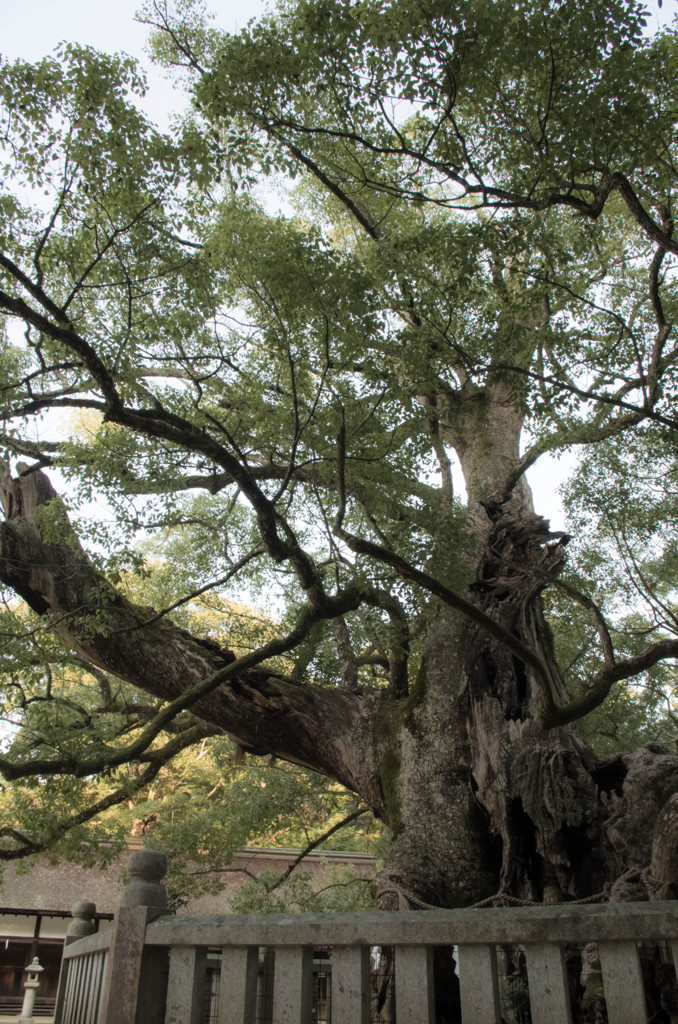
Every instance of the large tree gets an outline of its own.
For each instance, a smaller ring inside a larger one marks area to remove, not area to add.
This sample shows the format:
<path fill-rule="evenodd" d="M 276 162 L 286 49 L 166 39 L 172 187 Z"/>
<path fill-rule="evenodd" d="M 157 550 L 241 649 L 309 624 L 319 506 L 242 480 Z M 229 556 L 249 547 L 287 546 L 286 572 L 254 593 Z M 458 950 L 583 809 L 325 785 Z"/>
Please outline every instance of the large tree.
<path fill-rule="evenodd" d="M 233 37 L 219 32 L 190 4 L 173 13 L 161 0 L 147 11 L 156 53 L 191 89 L 192 108 L 169 136 L 152 128 L 135 103 L 142 84 L 134 63 L 72 46 L 37 65 L 4 65 L 1 89 L 5 184 L 0 197 L 3 443 L 12 460 L 3 481 L 1 581 L 33 610 L 29 619 L 9 600 L 3 653 L 15 731 L 0 767 L 9 781 L 104 778 L 131 761 L 150 774 L 188 744 L 226 733 L 242 751 L 307 767 L 347 787 L 389 827 L 393 839 L 380 882 L 383 907 L 411 896 L 438 906 L 468 905 L 497 893 L 540 901 L 667 894 L 676 880 L 678 758 L 657 743 L 601 756 L 586 742 L 587 716 L 609 699 L 621 710 L 644 687 L 670 702 L 678 633 L 674 580 L 678 539 L 675 191 L 678 48 L 674 31 L 649 38 L 636 0 L 531 3 L 524 0 L 301 0 Z M 535 510 L 525 474 L 543 455 L 574 451 L 582 456 L 569 490 L 573 536 L 555 531 Z M 202 592 L 257 600 L 268 607 L 268 625 L 246 643 L 226 604 L 206 628 L 176 616 Z M 44 666 L 71 657 L 92 679 L 74 702 Z M 25 831 L 5 829 L 4 857 L 19 857 L 41 845 Z M 135 601 L 129 579 L 152 572 L 160 578 L 152 605 Z M 104 525 L 87 502 L 106 496 Z M 138 530 L 156 553 L 140 560 Z"/>

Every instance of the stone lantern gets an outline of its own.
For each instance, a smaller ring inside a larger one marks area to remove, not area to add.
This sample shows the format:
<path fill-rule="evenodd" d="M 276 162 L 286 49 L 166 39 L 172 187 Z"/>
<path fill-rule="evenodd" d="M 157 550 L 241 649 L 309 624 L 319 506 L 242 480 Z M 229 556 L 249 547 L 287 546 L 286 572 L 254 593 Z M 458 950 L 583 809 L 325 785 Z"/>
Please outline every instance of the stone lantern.
<path fill-rule="evenodd" d="M 33 960 L 25 969 L 26 979 L 24 983 L 25 991 L 21 1015 L 16 1024 L 33 1024 L 33 1012 L 37 990 L 40 984 L 40 976 L 44 969 L 40 964 L 37 955 Z"/>

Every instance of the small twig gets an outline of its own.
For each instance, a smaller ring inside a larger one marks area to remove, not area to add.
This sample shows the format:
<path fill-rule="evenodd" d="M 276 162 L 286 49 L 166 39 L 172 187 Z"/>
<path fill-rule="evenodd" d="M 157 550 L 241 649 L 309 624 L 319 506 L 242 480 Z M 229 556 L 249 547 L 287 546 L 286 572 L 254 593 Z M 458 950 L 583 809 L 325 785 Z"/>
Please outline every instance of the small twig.
<path fill-rule="evenodd" d="M 299 854 L 277 881 L 270 886 L 266 888 L 267 895 L 273 892 L 283 884 L 305 857 L 339 830 L 357 818 L 371 811 L 369 807 L 363 807 L 354 812 L 332 827 L 315 840 L 309 843 L 307 847 Z"/>

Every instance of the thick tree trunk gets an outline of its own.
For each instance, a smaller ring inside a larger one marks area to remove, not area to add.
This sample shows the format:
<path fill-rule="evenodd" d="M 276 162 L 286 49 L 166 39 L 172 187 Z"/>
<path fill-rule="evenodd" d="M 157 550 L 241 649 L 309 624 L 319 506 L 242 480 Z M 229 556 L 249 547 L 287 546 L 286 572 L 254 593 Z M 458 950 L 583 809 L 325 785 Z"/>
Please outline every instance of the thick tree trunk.
<path fill-rule="evenodd" d="M 407 701 L 381 711 L 380 762 L 389 819 L 394 838 L 388 863 L 381 877 L 383 907 L 398 905 L 397 892 L 399 887 L 432 905 L 446 907 L 465 906 L 497 891 L 497 844 L 488 837 L 487 818 L 474 795 L 472 777 L 472 752 L 466 725 L 470 710 L 469 693 L 464 663 L 465 623 L 441 607 L 430 629 L 427 652 L 417 680 Z"/>
<path fill-rule="evenodd" d="M 442 605 L 432 609 L 426 653 L 419 675 L 405 699 L 396 700 L 386 691 L 359 693 L 340 687 L 294 686 L 260 666 L 243 666 L 228 649 L 196 639 L 169 621 L 122 598 L 91 565 L 72 531 L 47 478 L 38 472 L 1 482 L 6 518 L 0 534 L 0 577 L 41 614 L 49 615 L 65 641 L 91 662 L 165 701 L 173 701 L 197 685 L 212 680 L 190 711 L 249 750 L 268 753 L 324 773 L 356 791 L 392 829 L 394 840 L 381 880 L 381 906 L 407 905 L 411 898 L 436 906 L 467 906 L 498 892 L 539 901 L 567 900 L 605 891 L 614 899 L 652 898 L 676 894 L 678 757 L 655 745 L 600 762 L 581 740 L 574 726 L 543 731 L 537 720 L 542 692 L 523 664 L 479 626 L 472 625 Z M 535 650 L 552 670 L 552 687 L 560 686 L 538 597 L 545 576 L 559 571 L 563 545 L 525 504 L 477 504 L 488 518 L 487 539 L 471 594 L 480 607 Z M 2 761 L 3 772 L 12 778 L 13 767 Z"/>
<path fill-rule="evenodd" d="M 473 772 L 478 798 L 489 813 L 492 828 L 502 837 L 501 891 L 537 900 L 586 895 L 602 886 L 599 796 L 591 773 L 597 760 L 580 740 L 574 727 L 546 732 L 539 727 L 543 680 L 538 685 L 529 670 L 498 643 L 474 628 L 468 629 L 465 656 L 470 695 L 469 730 L 473 752 Z M 517 514 L 506 513 L 499 507 L 487 507 L 493 524 L 474 588 L 478 606 L 536 651 L 548 671 L 550 686 L 560 699 L 565 696 L 550 647 L 550 636 L 540 608 L 540 593 L 546 578 L 557 574 L 563 562 L 562 543 L 553 539 L 544 520 L 525 509 Z"/>

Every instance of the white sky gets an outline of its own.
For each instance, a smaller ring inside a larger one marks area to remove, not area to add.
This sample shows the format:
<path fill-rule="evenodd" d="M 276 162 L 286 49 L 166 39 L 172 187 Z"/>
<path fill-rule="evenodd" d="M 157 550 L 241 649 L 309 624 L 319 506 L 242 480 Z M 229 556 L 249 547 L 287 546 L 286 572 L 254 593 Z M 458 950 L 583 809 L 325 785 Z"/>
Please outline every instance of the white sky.
<path fill-rule="evenodd" d="M 142 56 L 148 29 L 134 20 L 136 11 L 142 6 L 142 0 L 0 0 L 0 51 L 5 57 L 33 60 L 45 55 L 61 41 L 79 42 L 110 52 L 121 50 L 138 57 Z M 215 0 L 209 7 L 216 14 L 215 23 L 227 31 L 236 31 L 244 27 L 251 18 L 259 15 L 266 9 L 263 0 Z"/>

